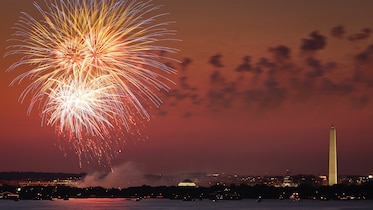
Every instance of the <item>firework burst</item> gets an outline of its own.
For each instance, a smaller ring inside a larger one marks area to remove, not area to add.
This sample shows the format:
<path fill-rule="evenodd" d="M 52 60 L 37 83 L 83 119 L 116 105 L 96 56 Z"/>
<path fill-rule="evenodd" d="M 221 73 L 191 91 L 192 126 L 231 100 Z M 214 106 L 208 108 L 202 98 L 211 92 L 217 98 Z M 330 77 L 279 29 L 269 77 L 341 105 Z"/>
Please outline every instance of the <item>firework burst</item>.
<path fill-rule="evenodd" d="M 165 59 L 173 60 L 158 51 L 175 53 L 177 50 L 158 44 L 171 39 L 166 38 L 174 34 L 173 30 L 166 29 L 170 22 L 157 23 L 157 19 L 164 14 L 151 15 L 160 6 L 154 6 L 150 1 L 144 2 L 133 0 L 79 0 L 63 1 L 52 0 L 46 3 L 46 10 L 34 3 L 41 16 L 40 21 L 25 13 L 15 25 L 14 38 L 6 55 L 22 55 L 21 59 L 10 66 L 8 70 L 13 70 L 23 66 L 27 70 L 19 75 L 12 81 L 11 85 L 18 83 L 27 78 L 31 81 L 19 97 L 22 102 L 28 97 L 32 97 L 28 112 L 32 111 L 35 105 L 39 104 L 42 120 L 42 125 L 54 126 L 59 135 L 68 139 L 69 144 L 73 146 L 79 156 L 98 158 L 99 162 L 103 160 L 110 162 L 113 155 L 120 150 L 126 138 L 115 136 L 124 132 L 131 133 L 131 129 L 138 121 L 151 119 L 146 108 L 150 106 L 159 106 L 162 102 L 155 92 L 162 90 L 169 90 L 167 84 L 172 83 L 163 72 L 172 73 L 176 71 L 161 61 Z"/>

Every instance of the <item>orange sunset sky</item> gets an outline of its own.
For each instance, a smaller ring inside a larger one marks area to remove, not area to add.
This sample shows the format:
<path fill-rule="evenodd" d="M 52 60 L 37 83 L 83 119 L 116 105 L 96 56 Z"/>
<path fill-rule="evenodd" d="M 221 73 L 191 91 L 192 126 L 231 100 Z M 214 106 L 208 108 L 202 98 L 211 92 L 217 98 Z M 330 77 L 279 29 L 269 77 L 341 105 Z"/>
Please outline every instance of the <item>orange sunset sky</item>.
<path fill-rule="evenodd" d="M 130 137 L 122 152 L 113 162 L 114 167 L 130 162 L 136 169 L 146 173 L 216 172 L 262 175 L 267 174 L 283 175 L 287 169 L 294 173 L 303 173 L 319 175 L 327 174 L 329 128 L 333 122 L 337 129 L 339 172 L 346 175 L 373 173 L 373 165 L 368 163 L 373 157 L 373 37 L 373 1 L 365 0 L 199 0 L 153 0 L 154 5 L 163 4 L 159 12 L 171 13 L 162 19 L 176 21 L 169 28 L 178 30 L 175 38 L 182 40 L 166 42 L 168 46 L 180 49 L 179 53 L 170 56 L 177 59 L 182 63 L 170 63 L 178 70 L 178 74 L 171 76 L 176 83 L 167 94 L 159 93 L 165 102 L 158 110 L 151 110 L 152 118 L 146 125 L 142 140 Z M 10 64 L 17 60 L 17 56 L 0 57 L 1 74 L 0 83 L 0 171 L 88 172 L 108 169 L 93 163 L 80 165 L 74 151 L 60 151 L 59 146 L 63 140 L 59 140 L 53 128 L 41 126 L 38 110 L 34 110 L 30 116 L 26 114 L 29 102 L 19 103 L 18 98 L 27 82 L 10 87 L 10 83 L 25 67 L 6 73 Z M 0 5 L 0 52 L 3 56 L 12 33 L 11 28 L 23 11 L 36 16 L 37 12 L 31 0 L 1 0 Z"/>

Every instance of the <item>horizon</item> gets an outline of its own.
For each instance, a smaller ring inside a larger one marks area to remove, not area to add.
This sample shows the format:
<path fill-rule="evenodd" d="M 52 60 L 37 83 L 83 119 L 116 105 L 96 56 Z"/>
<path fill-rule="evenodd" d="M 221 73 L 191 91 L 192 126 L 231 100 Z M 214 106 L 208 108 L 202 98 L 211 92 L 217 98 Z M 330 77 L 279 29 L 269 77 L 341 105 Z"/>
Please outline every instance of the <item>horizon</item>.
<path fill-rule="evenodd" d="M 328 183 L 328 177 L 325 175 L 301 174 L 291 174 L 288 172 L 283 175 L 260 175 L 228 174 L 210 173 L 196 172 L 176 174 L 136 174 L 136 175 L 112 172 L 108 173 L 81 173 L 77 174 L 71 173 L 28 172 L 0 172 L 0 186 L 4 184 L 12 186 L 20 186 L 21 188 L 27 186 L 37 186 L 44 185 L 49 186 L 60 185 L 81 188 L 98 187 L 107 188 L 126 188 L 142 186 L 177 186 L 185 180 L 189 180 L 199 186 L 209 187 L 207 186 L 221 185 L 228 186 L 232 184 L 237 186 L 242 184 L 250 186 L 261 185 L 281 187 L 289 186 L 296 187 L 302 184 L 317 186 L 333 186 Z M 339 175 L 336 184 L 346 186 L 368 184 L 372 182 L 373 175 Z"/>
<path fill-rule="evenodd" d="M 259 176 L 263 177 L 268 176 L 303 176 L 301 175 L 310 176 L 326 176 L 327 178 L 327 173 L 323 174 L 312 174 L 296 173 L 292 173 L 288 174 L 287 175 L 286 170 L 284 174 L 244 174 L 230 173 L 222 172 L 224 173 L 212 172 L 205 172 L 201 171 L 201 172 L 191 171 L 191 172 L 169 173 L 171 174 L 159 174 L 145 173 L 141 175 L 145 176 L 149 176 L 147 175 L 154 176 L 169 176 L 192 175 L 198 175 L 196 174 L 205 175 L 216 175 L 221 176 L 219 175 L 236 176 L 234 175 L 241 176 L 253 176 L 251 177 Z M 69 175 L 67 174 L 75 175 L 79 175 L 84 174 L 88 175 L 93 173 L 97 173 L 97 171 L 89 173 L 89 172 L 59 172 L 37 171 L 0 171 L 0 173 L 20 173 L 51 174 L 60 174 Z M 357 176 L 372 176 L 372 174 L 339 174 L 338 177 Z M 109 174 L 113 172 L 100 172 L 103 173 Z"/>

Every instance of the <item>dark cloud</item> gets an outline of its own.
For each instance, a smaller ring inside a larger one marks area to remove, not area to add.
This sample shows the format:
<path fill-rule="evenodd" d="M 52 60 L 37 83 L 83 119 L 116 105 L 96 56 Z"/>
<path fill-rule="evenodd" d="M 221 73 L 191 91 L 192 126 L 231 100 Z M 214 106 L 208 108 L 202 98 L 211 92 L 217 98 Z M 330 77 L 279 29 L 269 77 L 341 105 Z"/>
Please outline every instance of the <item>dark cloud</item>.
<path fill-rule="evenodd" d="M 186 70 L 188 66 L 192 63 L 192 59 L 187 57 L 185 57 L 180 64 L 182 68 L 182 70 Z"/>
<path fill-rule="evenodd" d="M 177 89 L 173 89 L 167 92 L 165 90 L 164 93 L 166 96 L 166 97 L 175 99 L 174 103 L 177 103 L 175 102 L 188 99 L 192 101 L 193 101 L 193 104 L 196 101 L 200 101 L 199 95 L 194 92 L 198 91 L 198 88 L 194 87 L 191 87 L 189 83 L 186 81 L 188 81 L 186 76 L 183 76 L 178 79 L 180 80 L 179 87 L 181 88 Z"/>
<path fill-rule="evenodd" d="M 196 94 L 191 94 L 190 97 L 192 101 L 193 104 L 196 105 L 201 105 L 204 101 L 201 97 L 200 95 Z"/>
<path fill-rule="evenodd" d="M 282 45 L 280 45 L 276 47 L 269 48 L 269 52 L 273 53 L 275 59 L 278 60 L 285 60 L 290 58 L 290 52 L 291 52 L 290 48 L 287 47 Z"/>
<path fill-rule="evenodd" d="M 161 112 L 160 110 L 158 114 L 161 116 L 165 116 L 169 113 L 167 111 L 163 110 L 161 110 Z"/>
<path fill-rule="evenodd" d="M 266 83 L 264 83 L 267 88 L 272 89 L 277 87 L 278 85 L 278 81 L 272 76 L 268 78 L 265 82 Z"/>
<path fill-rule="evenodd" d="M 191 88 L 187 80 L 189 79 L 185 76 L 182 76 L 179 78 L 180 82 L 180 87 L 183 89 L 189 89 Z"/>
<path fill-rule="evenodd" d="M 318 33 L 319 32 L 315 31 L 310 34 L 310 38 L 308 39 L 303 39 L 302 42 L 301 49 L 304 51 L 314 51 L 322 49 L 324 49 L 326 45 L 326 38 Z"/>
<path fill-rule="evenodd" d="M 363 40 L 368 38 L 369 37 L 371 33 L 371 29 L 369 28 L 363 28 L 361 32 L 359 33 L 354 34 L 349 36 L 348 37 L 347 39 L 351 41 Z"/>
<path fill-rule="evenodd" d="M 202 104 L 204 100 L 203 100 L 199 94 L 197 94 L 197 93 L 199 89 L 198 87 L 194 87 L 190 84 L 189 79 L 189 75 L 188 77 L 187 72 L 182 72 L 182 73 L 178 78 L 177 86 L 173 88 L 172 87 L 170 91 L 164 91 L 163 89 L 162 93 L 166 96 L 165 97 L 164 103 L 167 104 L 172 107 L 180 107 L 181 102 L 182 103 L 188 103 L 196 105 L 198 105 Z M 184 69 L 182 70 L 185 70 L 189 67 L 192 62 L 192 58 L 185 57 L 179 65 L 181 66 L 178 66 Z M 158 114 L 162 116 L 168 114 L 168 112 L 161 110 Z M 189 114 L 181 114 L 182 117 L 188 116 L 188 117 L 192 115 L 189 111 Z"/>
<path fill-rule="evenodd" d="M 276 78 L 275 74 L 270 74 L 264 83 L 265 88 L 264 91 L 264 95 L 261 101 L 259 101 L 260 105 L 263 108 L 274 108 L 279 106 L 281 102 L 285 100 L 287 97 L 287 89 L 284 87 L 280 87 L 281 83 L 279 82 L 277 76 Z"/>
<path fill-rule="evenodd" d="M 225 81 L 224 77 L 221 75 L 220 71 L 216 70 L 212 72 L 210 76 L 210 81 L 213 83 L 221 83 Z"/>
<path fill-rule="evenodd" d="M 258 104 L 258 108 L 263 110 L 264 109 L 275 109 L 281 106 L 282 102 L 286 100 L 287 96 L 287 89 L 285 88 L 281 88 L 275 87 L 277 88 L 272 88 L 265 90 L 258 90 L 250 91 L 246 92 L 246 100 L 250 99 L 251 97 L 252 101 L 250 102 L 255 102 Z M 257 101 L 253 100 L 257 98 Z"/>
<path fill-rule="evenodd" d="M 258 75 L 264 72 L 268 72 L 271 73 L 272 71 L 276 66 L 276 65 L 267 58 L 263 57 L 261 57 L 253 68 L 253 70 L 252 72 L 257 75 Z"/>
<path fill-rule="evenodd" d="M 345 100 L 351 100 L 351 105 L 356 108 L 365 108 L 367 103 L 371 103 L 371 95 L 361 95 L 359 91 L 362 90 L 367 92 L 373 88 L 373 78 L 370 69 L 373 65 L 373 43 L 350 58 L 356 65 L 353 73 L 349 76 L 344 73 L 335 77 L 345 66 L 332 61 L 324 61 L 314 52 L 326 47 L 327 41 L 324 36 L 315 31 L 307 38 L 302 40 L 300 59 L 293 60 L 292 48 L 282 45 L 268 48 L 269 58 L 263 56 L 256 61 L 249 56 L 244 56 L 241 62 L 233 69 L 237 77 L 222 74 L 224 67 L 221 54 L 217 54 L 210 57 L 209 62 L 214 68 L 210 69 L 206 84 L 196 87 L 191 86 L 187 72 L 183 72 L 179 79 L 178 88 L 165 94 L 171 101 L 171 106 L 177 106 L 177 109 L 190 105 L 204 107 L 215 112 L 240 107 L 267 110 L 275 109 L 288 100 L 295 102 L 302 102 L 310 100 L 320 99 L 320 95 L 325 98 L 341 97 Z M 339 38 L 347 37 L 344 27 L 340 25 L 331 29 L 331 36 Z M 185 57 L 178 68 L 186 69 L 192 64 L 192 59 Z M 187 118 L 193 116 L 190 111 L 180 109 L 180 116 Z M 356 34 L 347 38 L 351 40 L 362 39 L 361 35 Z M 366 28 L 360 34 L 371 34 L 370 29 Z M 166 115 L 168 112 L 160 112 L 160 115 Z M 298 61 L 303 59 L 303 63 Z M 252 72 L 247 74 L 243 72 Z"/>
<path fill-rule="evenodd" d="M 262 57 L 258 60 L 257 65 L 258 66 L 259 66 L 267 68 L 273 68 L 275 64 L 272 62 L 270 62 L 268 58 Z"/>
<path fill-rule="evenodd" d="M 361 69 L 356 69 L 354 72 L 354 76 L 353 74 L 352 80 L 356 83 L 362 82 L 363 78 L 363 73 Z"/>
<path fill-rule="evenodd" d="M 212 56 L 211 57 L 209 61 L 210 64 L 217 68 L 224 67 L 224 66 L 221 61 L 222 56 L 221 54 L 217 54 Z"/>
<path fill-rule="evenodd" d="M 362 31 L 363 33 L 367 33 L 370 34 L 372 30 L 373 29 L 367 28 L 363 28 Z"/>
<path fill-rule="evenodd" d="M 338 68 L 338 64 L 335 62 L 329 62 L 325 64 L 324 67 L 325 71 L 333 71 L 333 70 Z"/>
<path fill-rule="evenodd" d="M 291 78 L 290 81 L 291 86 L 290 86 L 294 92 L 294 98 L 292 98 L 296 101 L 300 101 L 302 102 L 308 99 L 314 95 L 315 95 L 316 91 L 315 92 L 316 86 L 316 81 L 313 79 L 306 79 L 298 77 L 294 78 Z"/>
<path fill-rule="evenodd" d="M 355 56 L 355 60 L 359 62 L 365 62 L 372 61 L 373 53 L 373 44 L 372 44 L 370 45 L 366 48 L 366 49 L 359 53 Z"/>
<path fill-rule="evenodd" d="M 312 70 L 306 73 L 306 77 L 310 78 L 314 78 L 323 76 L 325 71 L 322 66 L 320 61 L 312 57 L 309 57 L 306 62 L 306 64 L 312 68 Z"/>
<path fill-rule="evenodd" d="M 184 93 L 181 91 L 177 89 L 173 89 L 168 92 L 166 92 L 166 96 L 170 98 L 173 98 L 177 100 L 182 100 L 188 97 L 188 94 Z"/>
<path fill-rule="evenodd" d="M 228 93 L 232 95 L 234 94 L 237 89 L 237 83 L 235 82 L 231 82 L 229 83 L 224 85 L 222 89 L 223 92 Z"/>
<path fill-rule="evenodd" d="M 267 101 L 272 101 L 275 106 L 279 104 L 280 102 L 284 101 L 287 97 L 287 89 L 283 87 L 281 88 L 273 88 L 269 89 L 268 94 L 269 97 L 268 97 Z"/>
<path fill-rule="evenodd" d="M 251 57 L 249 56 L 245 56 L 243 59 L 243 63 L 240 65 L 235 69 L 237 72 L 241 72 L 250 71 L 252 67 L 250 63 L 251 59 Z"/>
<path fill-rule="evenodd" d="M 357 109 L 361 109 L 367 106 L 368 102 L 369 103 L 371 99 L 371 97 L 367 95 L 361 95 L 363 96 L 353 97 L 351 98 L 351 102 L 353 107 Z"/>
<path fill-rule="evenodd" d="M 207 96 L 209 100 L 209 105 L 208 105 L 209 107 L 218 106 L 222 103 L 223 100 L 224 102 L 224 93 L 221 91 L 213 89 L 210 89 L 207 94 Z"/>
<path fill-rule="evenodd" d="M 262 69 L 271 69 L 275 67 L 274 63 L 270 62 L 267 58 L 263 57 L 261 57 L 256 64 L 257 65 L 253 67 L 253 73 L 258 74 L 262 73 L 264 70 Z"/>
<path fill-rule="evenodd" d="M 261 101 L 263 100 L 263 96 L 265 95 L 264 90 L 256 88 L 257 89 L 250 89 L 244 92 L 244 99 L 247 103 L 251 103 Z"/>
<path fill-rule="evenodd" d="M 370 89 L 373 88 L 373 82 L 372 67 L 372 63 L 369 63 L 369 65 L 362 65 L 362 66 L 355 69 L 354 74 L 352 78 L 352 82 L 353 81 L 355 85 L 362 85 L 366 88 Z"/>
<path fill-rule="evenodd" d="M 329 79 L 323 79 L 320 86 L 321 91 L 325 93 L 336 94 L 341 95 L 345 95 L 353 92 L 354 91 L 354 87 L 352 85 L 345 83 L 336 83 L 334 82 Z"/>
<path fill-rule="evenodd" d="M 262 68 L 259 66 L 255 66 L 257 67 L 254 67 L 252 72 L 255 74 L 257 74 L 257 75 L 263 72 Z"/>
<path fill-rule="evenodd" d="M 209 91 L 207 95 L 207 96 L 209 100 L 209 107 L 220 108 L 227 108 L 232 107 L 232 104 L 236 97 L 238 93 L 237 90 L 237 82 L 230 82 L 228 83 L 222 84 L 219 88 L 211 89 Z"/>
<path fill-rule="evenodd" d="M 188 118 L 192 116 L 192 113 L 190 112 L 186 112 L 183 114 L 183 118 Z"/>
<path fill-rule="evenodd" d="M 339 38 L 343 38 L 343 37 L 345 34 L 345 30 L 343 26 L 341 25 L 337 26 L 336 26 L 331 29 L 331 35 L 334 37 Z"/>

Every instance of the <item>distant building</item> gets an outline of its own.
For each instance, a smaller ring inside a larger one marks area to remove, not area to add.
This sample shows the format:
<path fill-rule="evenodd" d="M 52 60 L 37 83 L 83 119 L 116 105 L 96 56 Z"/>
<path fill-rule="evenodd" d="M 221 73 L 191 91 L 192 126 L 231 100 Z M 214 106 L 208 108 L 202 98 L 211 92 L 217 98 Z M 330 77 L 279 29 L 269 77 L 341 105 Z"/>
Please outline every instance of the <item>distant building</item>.
<path fill-rule="evenodd" d="M 189 179 L 186 179 L 184 180 L 178 184 L 178 187 L 195 187 L 197 186 L 194 182 Z"/>
<path fill-rule="evenodd" d="M 337 157 L 336 138 L 336 129 L 333 124 L 330 129 L 330 135 L 329 144 L 330 142 L 329 149 L 329 170 L 328 185 L 331 186 L 338 183 L 337 174 Z"/>
<path fill-rule="evenodd" d="M 318 185 L 325 186 L 329 185 L 328 184 L 327 176 L 323 175 L 319 176 L 320 183 L 318 183 Z"/>
<path fill-rule="evenodd" d="M 78 186 L 79 182 L 79 180 L 64 179 L 62 180 L 35 180 L 23 181 L 19 181 L 18 184 L 20 187 L 31 186 L 45 186 L 43 187 L 52 186 Z"/>
<path fill-rule="evenodd" d="M 293 182 L 292 177 L 290 175 L 286 175 L 283 179 L 283 183 L 282 183 L 281 187 L 297 187 L 298 185 L 298 184 Z"/>

